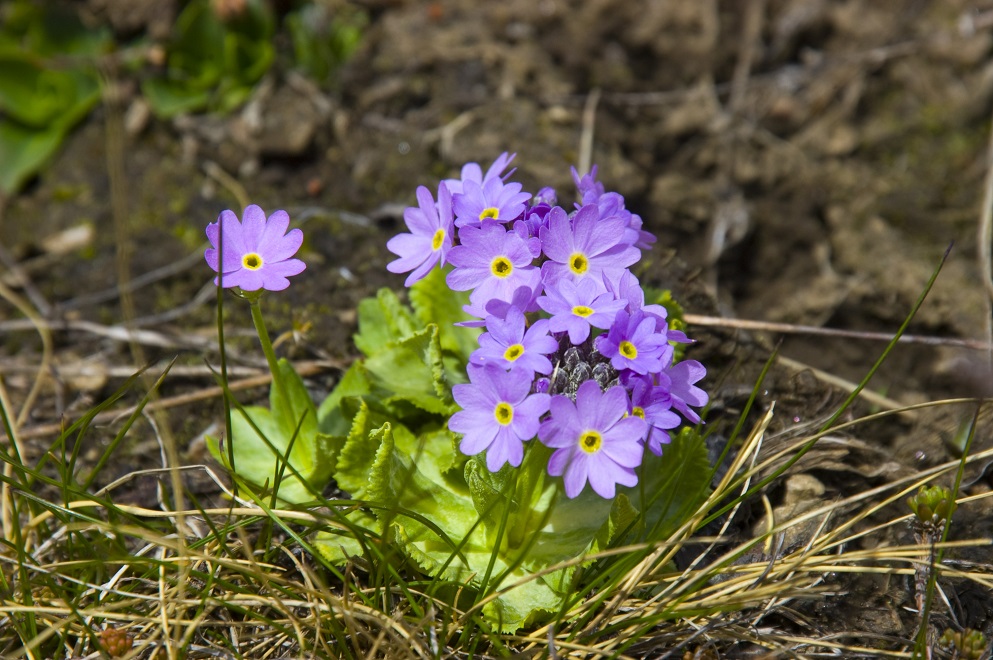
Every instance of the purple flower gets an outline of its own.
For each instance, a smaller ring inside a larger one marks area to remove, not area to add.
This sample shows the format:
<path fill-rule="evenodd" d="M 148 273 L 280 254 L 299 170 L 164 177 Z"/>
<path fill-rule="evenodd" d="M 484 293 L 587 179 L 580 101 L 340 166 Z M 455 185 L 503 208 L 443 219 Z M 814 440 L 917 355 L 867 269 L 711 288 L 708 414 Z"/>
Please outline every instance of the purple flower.
<path fill-rule="evenodd" d="M 599 291 L 596 283 L 588 279 L 581 279 L 577 284 L 567 279 L 562 279 L 555 285 L 545 290 L 546 295 L 538 298 L 537 303 L 545 311 L 552 315 L 549 324 L 550 330 L 554 332 L 568 332 L 570 341 L 574 345 L 579 345 L 590 336 L 591 326 L 603 329 L 610 327 L 618 311 L 624 308 L 625 302 L 615 299 L 611 293 Z"/>
<path fill-rule="evenodd" d="M 553 396 L 550 405 L 551 416 L 540 425 L 538 436 L 542 443 L 556 450 L 549 460 L 548 473 L 553 476 L 563 475 L 566 496 L 573 499 L 583 490 L 587 482 L 598 495 L 608 499 L 614 497 L 616 484 L 635 486 L 638 480 L 634 468 L 641 464 L 644 451 L 640 440 L 647 433 L 647 425 L 644 419 L 628 415 L 628 400 L 623 388 L 617 385 L 602 393 L 596 381 L 588 380 L 579 387 L 574 404 L 566 395 Z"/>
<path fill-rule="evenodd" d="M 522 192 L 522 185 L 518 183 L 505 183 L 497 176 L 486 181 L 481 185 L 473 181 L 464 181 L 463 192 L 454 196 L 455 223 L 457 227 L 478 226 L 485 220 L 494 220 L 500 222 L 511 221 L 522 215 L 526 207 L 526 203 L 531 197 L 530 193 Z"/>
<path fill-rule="evenodd" d="M 607 334 L 599 336 L 595 342 L 595 347 L 606 357 L 610 358 L 612 366 L 619 371 L 628 369 L 639 374 L 657 373 L 672 360 L 673 348 L 669 345 L 665 332 L 656 332 L 656 319 L 639 311 L 630 314 L 622 310 L 617 315 Z"/>
<path fill-rule="evenodd" d="M 574 166 L 570 168 L 571 173 L 583 205 L 597 202 L 600 196 L 604 194 L 604 185 L 600 182 L 596 181 L 597 170 L 597 166 L 593 165 L 590 172 L 580 177 Z"/>
<path fill-rule="evenodd" d="M 395 273 L 412 271 L 405 281 L 405 286 L 409 286 L 421 279 L 437 264 L 445 265 L 447 255 L 453 244 L 453 224 L 452 197 L 448 189 L 443 184 L 438 191 L 438 201 L 437 206 L 430 192 L 425 186 L 419 186 L 416 191 L 419 208 L 409 207 L 404 210 L 404 220 L 411 233 L 399 234 L 388 241 L 387 248 L 399 257 L 386 266 L 389 271 Z"/>
<path fill-rule="evenodd" d="M 456 268 L 447 275 L 446 281 L 451 288 L 457 291 L 476 289 L 474 295 L 478 294 L 484 300 L 495 298 L 506 301 L 511 300 L 517 288 L 525 286 L 533 291 L 539 284 L 540 273 L 532 264 L 532 258 L 525 241 L 517 234 L 492 221 L 488 221 L 479 227 L 464 226 L 459 233 L 461 244 L 452 248 L 449 254 L 449 260 Z M 485 308 L 486 303 L 477 298 L 477 303 Z"/>
<path fill-rule="evenodd" d="M 539 427 L 539 417 L 549 409 L 549 394 L 529 394 L 532 380 L 523 377 L 515 368 L 508 372 L 492 365 L 478 367 L 471 365 L 467 368 L 471 384 L 454 385 L 453 392 L 454 399 L 463 409 L 452 416 L 449 422 L 449 430 L 463 435 L 459 448 L 465 455 L 475 455 L 485 450 L 487 469 L 496 473 L 506 462 L 515 467 L 520 466 L 523 456 L 523 442 L 535 437 Z"/>
<path fill-rule="evenodd" d="M 444 180 L 442 184 L 448 188 L 453 195 L 463 193 L 464 183 L 469 180 L 480 185 L 494 178 L 504 179 L 512 174 L 514 170 L 504 175 L 501 175 L 516 155 L 503 152 L 492 164 L 484 176 L 478 163 L 472 162 L 465 164 L 461 171 L 461 178 Z"/>
<path fill-rule="evenodd" d="M 216 272 L 222 272 L 224 288 L 239 287 L 245 291 L 256 291 L 260 289 L 275 291 L 286 289 L 289 285 L 288 277 L 299 274 L 307 267 L 302 260 L 293 257 L 303 242 L 303 232 L 299 229 L 287 231 L 290 216 L 283 210 L 274 211 L 267 220 L 263 209 L 253 204 L 245 208 L 241 222 L 232 210 L 224 210 L 219 216 L 217 222 L 209 224 L 205 230 L 212 247 L 206 250 L 204 256 L 209 266 Z M 223 233 L 223 254 L 219 255 L 221 240 Z"/>
<path fill-rule="evenodd" d="M 542 266 L 543 277 L 547 283 L 553 283 L 565 277 L 574 281 L 591 277 L 604 290 L 603 275 L 609 276 L 631 265 L 640 258 L 640 250 L 622 242 L 626 223 L 620 218 L 600 218 L 598 207 L 593 203 L 579 209 L 573 218 L 569 218 L 561 207 L 553 207 L 546 218 L 547 225 L 539 230 L 543 250 L 548 259 Z"/>
<path fill-rule="evenodd" d="M 653 385 L 651 377 L 631 376 L 626 384 L 631 388 L 631 407 L 630 414 L 645 420 L 649 427 L 647 442 L 648 449 L 658 456 L 662 456 L 662 445 L 671 443 L 671 438 L 668 431 L 678 427 L 681 422 L 680 417 L 671 410 L 672 400 L 667 388 Z"/>
<path fill-rule="evenodd" d="M 708 395 L 704 390 L 693 385 L 706 375 L 706 369 L 701 363 L 695 360 L 684 360 L 659 373 L 660 381 L 667 378 L 669 383 L 660 382 L 660 385 L 668 384 L 668 388 L 672 401 L 672 407 L 679 411 L 692 423 L 700 423 L 700 416 L 688 406 L 702 407 L 708 403 Z"/>
<path fill-rule="evenodd" d="M 495 316 L 486 317 L 487 332 L 479 337 L 479 348 L 470 355 L 470 362 L 480 365 L 495 364 L 505 369 L 514 368 L 522 374 L 526 374 L 529 382 L 534 379 L 534 373 L 547 374 L 552 373 L 552 364 L 546 356 L 558 350 L 558 343 L 548 335 L 548 321 L 544 319 L 535 321 L 530 328 L 525 329 L 526 323 L 524 314 L 518 307 L 509 307 L 505 320 Z"/>
<path fill-rule="evenodd" d="M 504 300 L 497 298 L 485 298 L 474 292 L 470 296 L 470 303 L 463 306 L 463 311 L 470 315 L 478 317 L 479 320 L 472 320 L 455 323 L 456 326 L 473 327 L 482 327 L 486 325 L 484 318 L 492 316 L 502 319 L 506 318 L 510 309 L 515 307 L 525 312 L 537 311 L 536 299 L 541 290 L 539 280 L 537 289 L 532 289 L 528 286 L 521 286 L 514 290 L 509 300 Z M 535 273 L 540 275 L 540 271 L 535 268 Z"/>

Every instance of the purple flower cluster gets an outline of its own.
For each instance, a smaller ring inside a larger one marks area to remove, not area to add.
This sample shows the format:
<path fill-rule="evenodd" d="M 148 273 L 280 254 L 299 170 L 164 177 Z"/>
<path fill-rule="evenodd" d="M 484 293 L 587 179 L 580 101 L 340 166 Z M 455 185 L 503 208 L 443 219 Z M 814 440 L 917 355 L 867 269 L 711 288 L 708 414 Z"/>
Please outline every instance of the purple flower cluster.
<path fill-rule="evenodd" d="M 471 291 L 466 313 L 477 318 L 461 325 L 486 327 L 468 367 L 469 384 L 455 385 L 452 395 L 463 409 L 452 416 L 448 428 L 462 435 L 460 450 L 470 456 L 486 451 L 486 466 L 492 471 L 522 464 L 525 443 L 535 438 L 553 450 L 547 473 L 563 477 L 566 496 L 574 498 L 589 484 L 603 498 L 614 498 L 617 484 L 634 487 L 646 449 L 659 456 L 682 420 L 701 421 L 694 408 L 707 404 L 707 394 L 695 385 L 707 373 L 698 361 L 673 362 L 673 344 L 690 342 L 683 333 L 669 328 L 664 307 L 645 304 L 643 289 L 629 268 L 656 239 L 642 228 L 642 219 L 625 208 L 623 196 L 606 190 L 596 179 L 596 168 L 582 177 L 572 169 L 580 200 L 571 211 L 557 204 L 556 192 L 546 187 L 533 197 L 504 173 L 515 156 L 504 153 L 484 173 L 477 163 L 468 163 L 459 178 L 440 182 L 436 200 L 424 186 L 417 189 L 418 208 L 408 208 L 404 216 L 410 232 L 392 238 L 387 246 L 398 258 L 387 266 L 392 273 L 407 273 L 407 286 L 424 277 L 436 265 L 452 265 L 446 281 L 454 291 Z"/>

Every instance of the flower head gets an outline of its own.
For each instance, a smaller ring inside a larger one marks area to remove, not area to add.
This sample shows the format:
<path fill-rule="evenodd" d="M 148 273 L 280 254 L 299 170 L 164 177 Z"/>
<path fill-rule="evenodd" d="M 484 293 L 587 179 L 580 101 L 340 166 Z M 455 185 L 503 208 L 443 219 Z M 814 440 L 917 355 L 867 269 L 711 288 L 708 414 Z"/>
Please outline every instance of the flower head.
<path fill-rule="evenodd" d="M 555 285 L 547 289 L 544 296 L 538 298 L 537 303 L 544 310 L 552 315 L 549 321 L 549 329 L 554 332 L 568 332 L 570 341 L 574 345 L 579 345 L 589 337 L 592 327 L 606 329 L 610 327 L 617 312 L 625 307 L 625 302 L 618 300 L 609 292 L 601 292 L 593 281 L 585 279 L 575 283 L 567 279 L 562 279 Z"/>
<path fill-rule="evenodd" d="M 488 331 L 479 337 L 480 348 L 472 353 L 469 360 L 474 364 L 495 364 L 506 369 L 515 368 L 530 382 L 534 377 L 535 373 L 548 374 L 552 373 L 552 365 L 547 356 L 559 349 L 558 343 L 548 333 L 548 321 L 544 319 L 537 320 L 527 330 L 524 313 L 518 307 L 510 307 L 503 319 L 496 316 L 489 316 L 486 320 L 486 327 Z"/>
<path fill-rule="evenodd" d="M 456 268 L 446 276 L 448 286 L 457 291 L 476 289 L 475 294 L 477 306 L 485 308 L 487 300 L 494 298 L 509 301 L 519 287 L 524 286 L 534 291 L 539 285 L 540 272 L 532 265 L 532 258 L 526 242 L 517 234 L 492 221 L 487 221 L 478 227 L 468 226 L 461 229 L 459 233 L 461 244 L 452 248 L 448 259 Z"/>
<path fill-rule="evenodd" d="M 630 414 L 644 419 L 649 427 L 647 442 L 648 449 L 658 456 L 662 456 L 662 445 L 671 443 L 671 438 L 668 431 L 678 427 L 681 422 L 680 417 L 671 410 L 672 404 L 672 399 L 666 387 L 653 386 L 651 377 L 633 375 L 628 380 L 627 384 L 631 390 L 631 407 Z"/>
<path fill-rule="evenodd" d="M 209 266 L 215 271 L 222 274 L 224 288 L 239 287 L 245 291 L 256 291 L 262 289 L 274 291 L 286 289 L 289 285 L 288 277 L 299 274 L 307 267 L 302 260 L 293 257 L 303 242 L 303 232 L 299 229 L 287 231 L 290 216 L 283 210 L 274 211 L 267 219 L 263 210 L 254 204 L 245 208 L 241 222 L 232 210 L 222 211 L 217 221 L 207 226 L 206 233 L 212 247 L 206 250 L 204 256 Z"/>
<path fill-rule="evenodd" d="M 503 152 L 493 163 L 484 175 L 479 164 L 475 162 L 466 163 L 462 168 L 460 179 L 448 179 L 441 182 L 454 194 L 463 194 L 465 181 L 471 181 L 480 185 L 494 178 L 504 180 L 512 174 L 514 169 L 504 175 L 503 172 L 515 158 L 516 154 L 510 154 Z"/>
<path fill-rule="evenodd" d="M 706 368 L 697 360 L 684 360 L 664 370 L 659 376 L 660 380 L 664 377 L 668 378 L 668 387 L 672 401 L 672 407 L 679 411 L 688 420 L 693 423 L 700 423 L 700 417 L 690 406 L 701 407 L 707 404 L 709 399 L 707 393 L 694 384 L 700 380 L 706 375 Z"/>
<path fill-rule="evenodd" d="M 438 201 L 437 206 L 430 192 L 425 186 L 419 186 L 416 191 L 418 207 L 407 207 L 404 212 L 404 220 L 411 233 L 398 234 L 388 241 L 387 248 L 399 257 L 386 266 L 389 271 L 395 273 L 412 271 L 405 281 L 405 286 L 409 286 L 421 279 L 438 263 L 444 265 L 453 241 L 453 224 L 452 195 L 446 186 L 440 185 L 438 192 Z"/>
<path fill-rule="evenodd" d="M 601 218 L 596 203 L 582 206 L 571 219 L 560 206 L 552 208 L 546 219 L 547 225 L 539 230 L 543 252 L 549 258 L 542 266 L 542 274 L 546 282 L 553 283 L 564 277 L 576 281 L 589 277 L 597 283 L 601 290 L 605 290 L 603 275 L 611 275 L 635 263 L 640 257 L 640 250 L 622 242 L 627 223 L 619 217 Z"/>
<path fill-rule="evenodd" d="M 513 220 L 522 215 L 526 207 L 526 203 L 531 197 L 530 193 L 522 192 L 522 185 L 518 183 L 505 183 L 497 176 L 480 184 L 473 181 L 464 181 L 463 192 L 454 197 L 455 223 L 457 227 L 476 226 L 486 220 L 505 222 Z"/>
<path fill-rule="evenodd" d="M 664 325 L 661 332 L 657 331 L 655 318 L 639 311 L 630 314 L 625 310 L 618 312 L 613 324 L 607 334 L 599 336 L 594 343 L 598 351 L 611 360 L 611 365 L 619 371 L 627 369 L 639 374 L 656 373 L 671 362 L 673 350 L 669 344 Z"/>
<path fill-rule="evenodd" d="M 513 370 L 508 372 L 493 365 L 481 367 L 470 365 L 468 369 L 470 383 L 457 385 L 453 389 L 454 400 L 463 408 L 451 417 L 448 427 L 452 432 L 464 434 L 458 449 L 466 455 L 475 455 L 485 450 L 487 469 L 496 473 L 506 462 L 517 468 L 523 459 L 523 442 L 535 437 L 539 427 L 539 417 L 549 410 L 549 394 L 529 394 L 532 381 Z"/>
<path fill-rule="evenodd" d="M 641 438 L 645 436 L 648 427 L 645 420 L 629 414 L 627 396 L 622 386 L 615 386 L 602 393 L 596 381 L 590 380 L 583 383 L 577 392 L 575 404 L 565 395 L 554 396 L 550 403 L 551 416 L 541 424 L 538 434 L 542 443 L 556 450 L 549 460 L 548 471 L 551 476 L 563 475 L 566 497 L 575 498 L 588 483 L 599 496 L 609 499 L 614 497 L 616 485 L 635 486 L 639 480 L 633 469 L 640 465 L 644 454 Z"/>

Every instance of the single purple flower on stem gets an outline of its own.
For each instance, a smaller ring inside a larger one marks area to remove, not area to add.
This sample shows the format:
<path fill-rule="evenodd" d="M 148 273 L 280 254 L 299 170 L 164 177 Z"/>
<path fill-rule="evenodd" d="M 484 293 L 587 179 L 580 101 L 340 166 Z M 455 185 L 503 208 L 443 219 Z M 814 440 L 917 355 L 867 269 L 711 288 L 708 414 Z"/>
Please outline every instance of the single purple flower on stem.
<path fill-rule="evenodd" d="M 405 286 L 409 287 L 422 278 L 437 264 L 444 265 L 453 241 L 453 226 L 452 195 L 443 184 L 438 190 L 438 201 L 437 206 L 430 192 L 425 186 L 419 186 L 416 191 L 418 207 L 407 207 L 404 212 L 404 220 L 411 233 L 402 233 L 390 239 L 387 244 L 387 249 L 400 257 L 386 265 L 389 272 L 400 273 L 412 271 L 405 281 Z"/>
<path fill-rule="evenodd" d="M 618 300 L 609 292 L 601 292 L 593 280 L 583 279 L 576 284 L 567 279 L 563 279 L 551 287 L 545 290 L 546 295 L 538 298 L 537 303 L 543 310 L 552 315 L 549 321 L 549 327 L 552 332 L 568 332 L 570 341 L 574 345 L 579 345 L 589 337 L 592 327 L 606 329 L 610 327 L 618 311 L 624 308 L 626 302 Z"/>
<path fill-rule="evenodd" d="M 522 192 L 522 185 L 518 183 L 505 183 L 499 178 L 492 178 L 480 185 L 473 181 L 465 181 L 462 194 L 454 196 L 455 225 L 460 228 L 468 226 L 479 226 L 484 220 L 494 220 L 500 222 L 512 221 L 522 215 L 526 207 L 526 203 L 531 197 L 530 193 Z"/>
<path fill-rule="evenodd" d="M 216 272 L 223 273 L 223 284 L 224 288 L 239 287 L 245 291 L 256 291 L 260 289 L 275 291 L 286 289 L 289 285 L 288 277 L 299 274 L 307 267 L 302 260 L 293 257 L 303 242 L 303 232 L 299 229 L 287 230 L 290 221 L 287 213 L 283 210 L 274 211 L 267 220 L 263 209 L 253 204 L 245 208 L 241 222 L 232 210 L 223 210 L 216 221 L 207 225 L 206 234 L 212 246 L 206 250 L 204 256 L 209 266 Z M 223 254 L 219 254 L 220 246 L 223 241 Z"/>
<path fill-rule="evenodd" d="M 647 431 L 645 419 L 628 415 L 628 398 L 622 386 L 615 386 L 602 393 L 596 381 L 588 380 L 578 388 L 575 404 L 565 395 L 555 395 L 550 402 L 551 416 L 542 423 L 537 434 L 542 443 L 556 450 L 549 459 L 548 472 L 552 477 L 563 475 L 566 496 L 573 499 L 582 491 L 588 481 L 593 490 L 603 498 L 614 498 L 616 485 L 634 486 L 639 481 L 634 469 L 641 464 L 644 452 L 641 442 Z"/>
<path fill-rule="evenodd" d="M 658 456 L 662 456 L 662 445 L 671 443 L 671 438 L 668 431 L 678 427 L 681 423 L 681 418 L 671 410 L 672 400 L 667 388 L 655 386 L 651 377 L 632 375 L 626 383 L 631 390 L 631 407 L 630 414 L 645 420 L 649 427 L 647 441 L 647 448 Z"/>
<path fill-rule="evenodd" d="M 487 317 L 486 324 L 487 332 L 479 336 L 479 348 L 470 355 L 470 362 L 480 365 L 495 364 L 505 369 L 513 368 L 518 369 L 520 374 L 526 374 L 529 382 L 534 378 L 535 373 L 546 374 L 552 373 L 552 364 L 546 356 L 558 350 L 558 342 L 548 335 L 548 321 L 544 319 L 537 320 L 527 329 L 524 313 L 518 307 L 510 307 L 504 319 L 494 316 Z"/>
<path fill-rule="evenodd" d="M 640 257 L 640 250 L 622 242 L 626 223 L 620 218 L 601 218 L 596 204 L 582 206 L 570 220 L 561 207 L 555 207 L 550 210 L 546 219 L 547 225 L 539 230 L 543 253 L 549 258 L 542 266 L 543 279 L 549 284 L 565 278 L 575 281 L 585 278 L 591 278 L 598 283 L 601 290 L 605 290 L 603 278 L 634 264 Z"/>
<path fill-rule="evenodd" d="M 607 334 L 599 336 L 595 341 L 595 347 L 606 357 L 610 358 L 612 366 L 619 371 L 627 369 L 639 374 L 656 373 L 671 362 L 673 350 L 669 344 L 665 332 L 656 332 L 656 319 L 639 311 L 630 314 L 622 309 L 617 315 Z"/>
<path fill-rule="evenodd" d="M 487 469 L 496 473 L 506 462 L 515 467 L 520 466 L 523 456 L 523 442 L 532 439 L 538 431 L 540 418 L 549 408 L 550 396 L 546 394 L 530 394 L 531 380 L 524 377 L 514 369 L 508 372 L 492 365 L 481 367 L 470 365 L 468 369 L 470 383 L 453 386 L 453 397 L 463 409 L 450 417 L 449 430 L 463 435 L 459 448 L 465 455 L 475 455 L 485 450 Z"/>

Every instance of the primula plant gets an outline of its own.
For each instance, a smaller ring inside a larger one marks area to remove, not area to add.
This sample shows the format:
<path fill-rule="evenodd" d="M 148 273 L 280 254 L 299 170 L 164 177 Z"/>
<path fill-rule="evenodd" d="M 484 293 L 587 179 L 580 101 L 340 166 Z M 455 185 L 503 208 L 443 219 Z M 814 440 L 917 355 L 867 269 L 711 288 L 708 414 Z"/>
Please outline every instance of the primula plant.
<path fill-rule="evenodd" d="M 369 554 L 369 541 L 409 559 L 413 567 L 432 578 L 428 590 L 467 594 L 498 630 L 513 631 L 551 613 L 568 611 L 569 603 L 598 573 L 597 553 L 619 545 L 667 540 L 707 493 L 710 470 L 704 445 L 695 428 L 708 395 L 696 385 L 707 373 L 699 361 L 675 359 L 678 347 L 691 342 L 660 303 L 667 295 L 647 294 L 630 268 L 655 241 L 618 193 L 606 192 L 593 170 L 582 176 L 573 170 L 579 200 L 571 209 L 558 204 L 556 192 L 546 187 L 532 195 L 510 179 L 513 155 L 502 154 L 485 173 L 477 163 L 467 163 L 458 179 L 441 181 L 435 193 L 423 186 L 416 188 L 417 205 L 404 212 L 407 229 L 386 244 L 396 257 L 386 268 L 407 278 L 409 306 L 386 288 L 360 304 L 356 345 L 365 356 L 351 366 L 317 410 L 288 363 L 274 360 L 253 290 L 281 290 L 304 265 L 292 257 L 301 242 L 282 211 L 266 219 L 258 207 L 247 208 L 242 223 L 229 211 L 209 228 L 208 262 L 218 273 L 221 286 L 238 286 L 249 302 L 274 375 L 270 408 L 240 408 L 233 419 L 231 445 L 212 448 L 246 482 L 284 503 L 317 501 L 330 476 L 350 496 L 340 525 L 320 532 L 315 545 L 331 564 L 384 556 Z"/>

